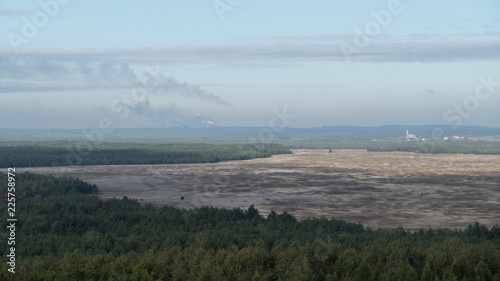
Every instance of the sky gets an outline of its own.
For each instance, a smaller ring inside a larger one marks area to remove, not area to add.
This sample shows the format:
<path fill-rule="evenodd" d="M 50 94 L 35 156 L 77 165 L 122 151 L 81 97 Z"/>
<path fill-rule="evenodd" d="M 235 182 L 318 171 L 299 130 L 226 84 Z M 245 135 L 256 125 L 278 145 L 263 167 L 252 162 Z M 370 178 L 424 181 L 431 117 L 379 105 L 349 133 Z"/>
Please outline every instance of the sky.
<path fill-rule="evenodd" d="M 428 0 L 314 0 L 182 0 L 116 1 L 74 0 L 0 1 L 0 128 L 94 128 L 110 126 L 121 128 L 191 126 L 235 126 L 237 117 L 239 126 L 280 127 L 360 126 L 445 124 L 458 126 L 469 125 L 500 127 L 500 1 Z"/>

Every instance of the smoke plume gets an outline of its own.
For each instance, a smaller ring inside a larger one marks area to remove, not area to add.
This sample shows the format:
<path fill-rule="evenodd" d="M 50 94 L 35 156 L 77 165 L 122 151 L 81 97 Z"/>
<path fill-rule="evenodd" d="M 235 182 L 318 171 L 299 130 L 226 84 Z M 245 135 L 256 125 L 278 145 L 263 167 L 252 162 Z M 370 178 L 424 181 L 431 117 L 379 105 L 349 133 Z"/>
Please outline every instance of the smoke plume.
<path fill-rule="evenodd" d="M 212 120 L 198 114 L 193 114 L 187 110 L 179 108 L 174 104 L 163 107 L 151 107 L 148 96 L 142 96 L 140 100 L 130 106 L 133 111 L 140 115 L 148 117 L 156 127 L 212 127 L 216 125 Z"/>
<path fill-rule="evenodd" d="M 40 57 L 30 57 L 4 56 L 0 55 L 0 92 L 14 93 L 19 92 L 52 92 L 109 89 L 131 89 L 143 87 L 149 92 L 157 92 L 168 95 L 177 95 L 209 102 L 224 106 L 234 108 L 229 102 L 212 93 L 202 89 L 199 85 L 182 82 L 158 72 L 153 73 L 147 72 L 140 76 L 126 63 L 108 61 L 90 64 L 83 61 L 60 61 L 55 59 Z"/>
<path fill-rule="evenodd" d="M 138 89 L 145 93 L 143 99 L 127 105 L 138 114 L 149 117 L 152 122 L 158 126 L 174 127 L 189 124 L 193 125 L 200 124 L 214 124 L 211 120 L 177 107 L 173 104 L 169 106 L 159 107 L 152 106 L 149 101 L 150 94 L 179 96 L 208 102 L 222 106 L 234 108 L 229 102 L 195 84 L 187 83 L 165 75 L 159 71 L 147 71 L 139 75 L 129 64 L 121 62 L 106 61 L 98 63 L 90 63 L 78 60 L 59 60 L 55 57 L 41 57 L 8 55 L 0 56 L 0 93 L 40 92 L 41 96 L 45 92 L 67 92 L 101 90 L 124 90 L 125 94 L 133 90 Z"/>

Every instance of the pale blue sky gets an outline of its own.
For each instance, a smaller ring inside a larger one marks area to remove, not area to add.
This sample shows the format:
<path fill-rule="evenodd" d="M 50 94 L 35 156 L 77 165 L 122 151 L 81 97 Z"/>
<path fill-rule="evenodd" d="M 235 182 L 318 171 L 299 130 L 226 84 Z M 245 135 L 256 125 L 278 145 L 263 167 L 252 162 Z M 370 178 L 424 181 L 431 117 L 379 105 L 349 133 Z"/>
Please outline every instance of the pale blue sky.
<path fill-rule="evenodd" d="M 354 1 L 243 0 L 221 14 L 214 6 L 223 7 L 239 1 L 220 0 L 148 1 L 43 0 L 39 1 L 0 1 L 0 127 L 23 128 L 96 128 L 105 117 L 121 127 L 164 127 L 183 123 L 191 125 L 205 118 L 221 126 L 234 126 L 235 109 L 239 112 L 241 126 L 268 126 L 274 115 L 273 110 L 287 108 L 287 112 L 296 116 L 288 126 L 301 127 L 330 125 L 437 124 L 455 124 L 459 118 L 463 124 L 500 127 L 500 87 L 482 100 L 473 97 L 481 76 L 500 82 L 500 1 L 438 1 L 424 0 Z M 146 72 L 153 74 L 154 86 L 145 86 Z M 458 112 L 455 106 L 465 106 L 465 112 Z M 371 42 L 355 41 L 363 36 Z M 357 53 L 346 54 L 346 46 Z M 138 89 L 141 94 L 134 97 L 131 93 Z M 381 15 L 378 23 L 373 13 Z"/>

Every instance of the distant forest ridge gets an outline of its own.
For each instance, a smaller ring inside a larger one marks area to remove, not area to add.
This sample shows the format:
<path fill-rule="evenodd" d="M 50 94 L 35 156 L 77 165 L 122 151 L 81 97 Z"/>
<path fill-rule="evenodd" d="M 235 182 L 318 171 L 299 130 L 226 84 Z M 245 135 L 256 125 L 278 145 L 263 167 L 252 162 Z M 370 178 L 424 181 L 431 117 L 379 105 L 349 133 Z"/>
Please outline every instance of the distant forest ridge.
<path fill-rule="evenodd" d="M 465 139 L 451 140 L 420 140 L 408 141 L 404 139 L 386 139 L 382 140 L 360 139 L 334 139 L 283 138 L 275 140 L 278 143 L 244 142 L 237 143 L 237 138 L 229 141 L 222 139 L 211 139 L 212 143 L 186 142 L 175 143 L 176 139 L 167 139 L 162 142 L 153 143 L 152 141 L 138 142 L 91 142 L 87 140 L 73 141 L 14 141 L 0 142 L 0 168 L 19 167 L 64 166 L 87 165 L 133 165 L 211 163 L 233 160 L 243 160 L 268 157 L 279 154 L 289 154 L 293 152 L 289 149 L 329 149 L 329 153 L 334 149 L 364 149 L 374 152 L 385 152 L 398 151 L 435 154 L 442 153 L 481 154 L 500 155 L 500 141 L 469 140 Z"/>
<path fill-rule="evenodd" d="M 352 126 L 328 126 L 313 128 L 282 128 L 252 127 L 224 127 L 202 128 L 148 128 L 126 129 L 116 129 L 105 133 L 97 129 L 0 129 L 0 141 L 36 140 L 78 140 L 90 138 L 115 141 L 120 140 L 166 139 L 221 138 L 257 138 L 262 137 L 267 139 L 278 138 L 321 138 L 338 139 L 361 138 L 390 138 L 405 137 L 407 128 L 410 133 L 422 138 L 428 138 L 436 136 L 473 136 L 477 137 L 492 136 L 500 136 L 500 128 L 496 128 L 476 126 L 463 126 L 455 127 L 451 125 L 423 125 L 415 126 L 392 125 L 366 127 Z"/>
<path fill-rule="evenodd" d="M 0 168 L 13 167 L 67 166 L 82 165 L 126 165 L 205 163 L 212 163 L 231 160 L 243 160 L 269 157 L 276 154 L 288 154 L 292 153 L 287 147 L 277 144 L 204 144 L 200 143 L 192 144 L 187 143 L 165 144 L 125 143 L 93 143 L 81 141 L 39 141 L 23 141 L 19 142 L 0 142 Z"/>

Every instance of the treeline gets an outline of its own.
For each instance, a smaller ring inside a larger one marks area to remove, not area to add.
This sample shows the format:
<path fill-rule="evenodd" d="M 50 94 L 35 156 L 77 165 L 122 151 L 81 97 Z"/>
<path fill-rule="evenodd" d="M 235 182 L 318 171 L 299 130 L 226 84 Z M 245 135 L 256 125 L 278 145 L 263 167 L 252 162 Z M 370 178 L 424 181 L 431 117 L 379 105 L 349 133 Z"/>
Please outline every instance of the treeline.
<path fill-rule="evenodd" d="M 206 207 L 189 210 L 167 207 L 155 208 L 150 205 L 141 206 L 137 201 L 126 198 L 103 200 L 94 195 L 82 194 L 95 192 L 94 186 L 75 180 L 23 173 L 16 176 L 19 189 L 33 190 L 39 184 L 42 197 L 21 199 L 16 202 L 17 213 L 16 246 L 16 274 L 7 272 L 8 265 L 3 261 L 0 280 L 500 280 L 500 227 L 496 226 L 490 229 L 476 223 L 463 230 L 432 229 L 409 232 L 403 229 L 381 230 L 366 229 L 361 225 L 327 218 L 299 220 L 286 213 L 279 214 L 273 212 L 265 218 L 251 205 L 247 210 Z M 7 229 L 7 202 L 0 204 L 0 227 Z M 0 247 L 0 255 L 6 259 L 8 246 Z M 0 240 L 7 241 L 7 232 L 0 232 Z M 52 183 L 59 186 L 56 193 L 49 190 Z M 67 184 L 81 187 L 60 188 Z M 0 180 L 7 182 L 3 174 Z"/>
<path fill-rule="evenodd" d="M 394 142 L 390 143 L 378 143 L 375 145 L 371 145 L 367 147 L 368 151 L 378 152 L 393 151 L 400 151 L 420 153 L 429 153 L 436 154 L 440 153 L 463 154 L 492 154 L 496 155 L 500 154 L 500 142 L 496 141 L 472 141 L 468 140 L 452 141 L 444 141 L 429 140 L 425 141 L 419 141 L 415 142 L 411 141 Z"/>
<path fill-rule="evenodd" d="M 17 195 L 25 197 L 33 197 L 37 195 L 43 196 L 56 195 L 79 194 L 98 194 L 98 187 L 94 184 L 90 184 L 77 178 L 77 179 L 61 177 L 48 176 L 27 172 L 21 174 L 17 174 L 14 178 L 21 182 L 17 187 Z M 8 178 L 6 173 L 0 173 L 0 183 L 8 183 Z M 6 193 L 6 189 L 2 191 Z"/>
<path fill-rule="evenodd" d="M 440 153 L 465 154 L 491 154 L 496 155 L 500 154 L 500 141 L 483 141 L 461 140 L 444 140 L 428 139 L 424 141 L 407 141 L 403 139 L 380 139 L 376 140 L 370 139 L 343 139 L 339 140 L 329 139 L 279 139 L 275 142 L 293 149 L 365 149 L 374 152 L 381 152 L 400 151 L 420 153 L 431 153 L 436 154 Z"/>
<path fill-rule="evenodd" d="M 79 165 L 104 165 L 159 164 L 204 163 L 211 163 L 230 160 L 243 160 L 247 159 L 269 157 L 276 154 L 289 154 L 293 148 L 334 149 L 365 149 L 374 152 L 401 151 L 423 153 L 451 153 L 474 154 L 500 154 L 500 142 L 492 141 L 443 141 L 431 140 L 412 142 L 395 139 L 378 140 L 358 139 L 333 140 L 329 139 L 276 139 L 277 144 L 272 143 L 240 144 L 229 143 L 223 144 L 189 143 L 123 143 L 59 141 L 49 142 L 0 142 L 0 168 L 13 167 L 66 166 Z"/>
<path fill-rule="evenodd" d="M 370 145 L 374 145 L 375 141 L 371 139 L 365 138 L 340 139 L 320 138 L 278 138 L 276 142 L 287 147 L 291 149 L 367 149 Z M 380 141 L 389 142 L 389 140 L 377 140 Z"/>
<path fill-rule="evenodd" d="M 116 165 L 139 164 L 169 164 L 192 163 L 211 163 L 230 160 L 241 160 L 268 157 L 275 154 L 282 154 L 291 153 L 289 149 L 281 145 L 275 144 L 214 144 L 192 143 L 175 143 L 159 144 L 133 143 L 79 142 L 58 141 L 54 142 L 0 142 L 0 168 L 11 167 L 67 166 L 76 165 Z"/>

